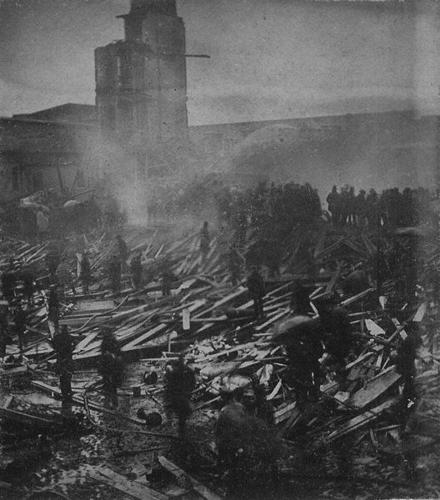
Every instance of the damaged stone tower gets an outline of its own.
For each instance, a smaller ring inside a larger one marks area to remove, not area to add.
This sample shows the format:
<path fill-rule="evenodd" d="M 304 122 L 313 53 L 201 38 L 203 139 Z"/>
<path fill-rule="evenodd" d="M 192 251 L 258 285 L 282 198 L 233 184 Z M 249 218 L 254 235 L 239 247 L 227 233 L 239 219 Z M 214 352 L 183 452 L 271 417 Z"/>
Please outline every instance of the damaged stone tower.
<path fill-rule="evenodd" d="M 159 150 L 168 148 L 170 143 L 176 140 L 186 140 L 188 132 L 185 46 L 185 29 L 183 21 L 177 14 L 175 0 L 131 0 L 131 8 L 128 14 L 119 16 L 125 22 L 125 39 L 95 49 L 96 87 L 96 103 L 101 129 L 104 135 L 117 141 L 133 155 L 138 163 L 138 174 L 151 167 L 151 151 L 155 151 L 153 163 L 161 163 Z"/>

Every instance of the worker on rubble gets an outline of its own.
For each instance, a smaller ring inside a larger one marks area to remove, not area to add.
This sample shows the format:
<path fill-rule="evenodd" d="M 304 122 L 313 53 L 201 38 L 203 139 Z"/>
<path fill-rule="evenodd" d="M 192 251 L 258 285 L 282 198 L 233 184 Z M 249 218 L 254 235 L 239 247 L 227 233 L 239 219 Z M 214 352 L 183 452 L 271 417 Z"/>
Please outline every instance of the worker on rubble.
<path fill-rule="evenodd" d="M 248 414 L 259 418 L 269 425 L 273 425 L 274 421 L 273 407 L 270 401 L 266 400 L 266 393 L 264 385 L 261 384 L 257 376 L 253 375 L 251 378 L 251 383 L 243 389 L 242 402 Z"/>
<path fill-rule="evenodd" d="M 224 404 L 217 421 L 215 430 L 220 470 L 223 474 L 227 489 L 227 498 L 247 498 L 252 496 L 253 490 L 257 490 L 263 499 L 273 489 L 274 481 L 277 475 L 277 461 L 280 445 L 275 438 L 264 421 L 256 416 L 248 413 L 243 402 L 243 388 L 237 388 L 230 390 L 222 390 L 222 397 Z"/>
<path fill-rule="evenodd" d="M 24 335 L 26 328 L 27 318 L 26 313 L 23 309 L 20 301 L 18 301 L 14 311 L 14 317 L 13 315 L 15 331 L 17 335 L 20 354 L 22 357 L 24 348 Z"/>
<path fill-rule="evenodd" d="M 21 278 L 23 285 L 23 294 L 24 298 L 27 302 L 28 305 L 33 305 L 34 301 L 33 300 L 33 296 L 35 288 L 34 283 L 35 282 L 34 275 L 30 267 L 27 267 L 22 270 L 21 274 Z"/>
<path fill-rule="evenodd" d="M 336 374 L 336 379 L 340 385 L 340 390 L 344 390 L 347 376 L 345 365 L 352 346 L 353 340 L 348 314 L 342 307 L 337 307 L 334 299 L 330 297 L 321 297 L 315 304 L 319 314 L 319 318 L 323 333 L 323 339 L 325 348 L 330 357 L 330 363 L 333 363 L 333 367 Z"/>
<path fill-rule="evenodd" d="M 104 330 L 101 348 L 101 354 L 98 367 L 98 371 L 102 377 L 104 393 L 111 407 L 117 407 L 118 403 L 117 394 L 117 388 L 121 385 L 123 376 L 123 366 L 120 348 L 111 330 L 109 329 Z"/>
<path fill-rule="evenodd" d="M 319 359 L 322 357 L 324 351 L 321 341 L 323 335 L 323 331 L 319 320 L 302 317 L 297 317 L 305 319 L 299 322 L 291 331 L 289 335 L 285 335 L 284 343 L 289 360 L 289 364 L 287 372 L 287 381 L 294 389 L 298 407 L 302 410 L 306 402 L 314 402 L 319 398 L 320 390 L 320 385 L 322 381 L 322 372 Z"/>
<path fill-rule="evenodd" d="M 56 270 L 60 262 L 61 258 L 59 248 L 52 242 L 46 255 L 46 264 L 50 277 L 52 283 L 54 282 L 56 275 Z"/>
<path fill-rule="evenodd" d="M 111 283 L 111 288 L 114 294 L 119 293 L 121 286 L 121 279 L 122 265 L 121 260 L 119 255 L 113 254 L 109 262 L 108 268 L 109 276 Z"/>
<path fill-rule="evenodd" d="M 263 279 L 260 273 L 259 274 L 258 266 L 253 266 L 252 272 L 248 277 L 247 282 L 247 286 L 250 296 L 253 300 L 254 304 L 254 311 L 256 321 L 264 319 L 263 300 L 265 293 L 265 284 Z"/>
<path fill-rule="evenodd" d="M 243 394 L 243 390 L 238 388 L 232 391 L 223 390 L 221 395 L 224 405 L 221 410 L 217 421 L 215 430 L 218 455 L 219 465 L 221 471 L 227 472 L 235 468 L 237 455 L 240 449 L 242 432 L 247 419 L 246 408 L 242 402 Z"/>
<path fill-rule="evenodd" d="M 47 300 L 48 314 L 48 320 L 52 322 L 54 326 L 55 330 L 58 330 L 59 320 L 59 312 L 60 306 L 57 292 L 56 285 L 50 285 L 49 295 Z"/>
<path fill-rule="evenodd" d="M 14 270 L 14 262 L 12 258 L 9 261 L 8 267 L 2 275 L 2 293 L 4 298 L 10 303 L 13 301 L 15 293 L 15 288 L 17 279 L 16 274 Z"/>
<path fill-rule="evenodd" d="M 184 439 L 187 420 L 192 413 L 191 402 L 191 394 L 195 387 L 196 380 L 194 372 L 185 361 L 184 357 L 182 354 L 178 359 L 166 366 L 164 379 L 165 383 L 165 393 L 166 407 L 167 411 L 175 414 L 178 419 L 178 431 L 180 439 Z"/>
<path fill-rule="evenodd" d="M 172 272 L 170 268 L 170 266 L 168 262 L 164 262 L 162 266 L 161 277 L 161 283 L 162 293 L 163 297 L 166 297 L 171 296 L 171 287 L 173 282 L 176 278 L 174 274 Z"/>
<path fill-rule="evenodd" d="M 86 252 L 84 252 L 81 259 L 80 266 L 80 273 L 79 278 L 82 284 L 83 294 L 86 295 L 89 293 L 89 286 L 91 282 L 91 266 Z"/>
<path fill-rule="evenodd" d="M 240 276 L 242 259 L 238 251 L 235 246 L 236 245 L 231 245 L 227 254 L 227 264 L 229 272 L 232 285 L 235 286 L 237 285 L 240 279 Z"/>
<path fill-rule="evenodd" d="M 133 286 L 136 290 L 137 289 L 141 288 L 142 284 L 142 273 L 143 271 L 141 259 L 141 252 L 138 250 L 131 260 L 130 264 L 130 268 Z"/>
<path fill-rule="evenodd" d="M 122 235 L 117 235 L 116 238 L 116 242 L 117 248 L 121 263 L 122 269 L 123 270 L 125 270 L 128 257 L 129 253 L 128 248 L 126 243 L 121 236 Z"/>
<path fill-rule="evenodd" d="M 369 288 L 370 284 L 369 283 L 368 277 L 365 271 L 361 269 L 355 269 L 349 273 L 343 281 L 342 286 L 345 295 L 349 297 L 356 295 L 364 291 Z"/>
<path fill-rule="evenodd" d="M 66 299 L 65 298 L 65 293 L 66 287 L 70 287 L 74 296 L 75 296 L 76 292 L 74 285 L 73 275 L 68 264 L 66 260 L 62 260 L 58 266 L 56 272 L 57 281 L 61 291 L 62 295 L 62 300 Z"/>
<path fill-rule="evenodd" d="M 0 358 L 4 358 L 6 354 L 6 347 L 8 343 L 9 338 L 8 319 L 8 309 L 6 304 L 2 304 L 0 307 Z"/>
<path fill-rule="evenodd" d="M 70 404 L 72 399 L 72 392 L 71 383 L 73 368 L 73 362 L 72 358 L 73 350 L 73 342 L 66 325 L 63 325 L 61 332 L 56 334 L 52 342 L 53 347 L 57 357 L 56 370 L 59 376 L 60 382 L 60 386 L 63 404 Z"/>
<path fill-rule="evenodd" d="M 416 371 L 415 361 L 417 354 L 417 350 L 421 344 L 421 340 L 418 329 L 417 323 L 411 322 L 404 328 L 407 336 L 401 340 L 397 348 L 396 367 L 397 372 L 402 375 L 403 386 L 402 399 L 404 413 L 412 407 L 414 406 L 416 399 L 415 381 Z"/>
<path fill-rule="evenodd" d="M 202 265 L 206 262 L 207 256 L 209 252 L 210 244 L 210 238 L 208 226 L 208 222 L 206 221 L 205 220 L 201 229 L 200 234 L 200 249 L 201 255 Z"/>
<path fill-rule="evenodd" d="M 290 305 L 291 310 L 297 315 L 302 315 L 306 316 L 312 312 L 312 309 L 310 303 L 309 293 L 308 289 L 304 285 L 304 281 L 299 280 L 294 283 L 291 296 Z"/>

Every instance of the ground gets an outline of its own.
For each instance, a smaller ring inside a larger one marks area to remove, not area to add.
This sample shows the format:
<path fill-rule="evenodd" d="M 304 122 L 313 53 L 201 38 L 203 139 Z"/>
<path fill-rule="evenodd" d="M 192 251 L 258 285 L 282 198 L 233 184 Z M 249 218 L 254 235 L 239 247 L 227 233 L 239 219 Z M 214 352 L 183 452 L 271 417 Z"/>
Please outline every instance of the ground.
<path fill-rule="evenodd" d="M 164 418 L 163 424 L 153 429 L 132 424 L 93 412 L 91 416 L 95 424 L 84 434 L 50 438 L 45 442 L 40 438 L 24 440 L 13 454 L 9 453 L 8 439 L 3 438 L 2 460 L 13 459 L 13 465 L 2 478 L 13 483 L 13 489 L 7 492 L 7 498 L 21 499 L 31 492 L 41 489 L 57 491 L 74 500 L 111 498 L 117 500 L 131 497 L 113 488 L 96 482 L 88 477 L 91 469 L 104 465 L 132 479 L 148 474 L 152 485 L 158 489 L 168 483 L 167 478 L 155 471 L 155 458 L 162 453 L 190 473 L 198 476 L 207 485 L 221 492 L 222 485 L 213 467 L 214 459 L 209 447 L 212 441 L 216 410 L 204 409 L 194 412 L 188 426 L 187 445 L 178 440 L 144 435 L 134 431 L 150 431 L 176 435 L 176 422 L 168 420 L 161 406 L 150 398 L 132 396 L 131 387 L 139 383 L 147 365 L 140 362 L 128 366 L 128 375 L 119 395 L 119 410 L 134 416 L 141 406 L 148 412 L 157 410 Z M 440 441 L 423 448 L 423 435 L 439 436 L 439 420 L 435 417 L 440 390 L 431 387 L 421 400 L 409 423 L 412 433 L 405 440 L 405 446 L 419 447 L 415 452 L 402 454 L 399 436 L 380 452 L 375 446 L 374 436 L 367 435 L 358 445 L 352 437 L 312 456 L 308 456 L 307 447 L 287 443 L 281 469 L 280 488 L 273 494 L 273 498 L 330 498 L 334 499 L 413 498 L 440 498 Z M 35 402 L 58 404 L 28 388 L 14 389 L 14 393 Z M 90 380 L 99 376 L 93 371 L 75 373 L 75 383 L 78 387 L 85 379 Z M 101 395 L 90 396 L 95 400 L 102 400 Z M 259 496 L 254 492 L 252 498 Z M 159 393 L 156 400 L 161 400 Z"/>

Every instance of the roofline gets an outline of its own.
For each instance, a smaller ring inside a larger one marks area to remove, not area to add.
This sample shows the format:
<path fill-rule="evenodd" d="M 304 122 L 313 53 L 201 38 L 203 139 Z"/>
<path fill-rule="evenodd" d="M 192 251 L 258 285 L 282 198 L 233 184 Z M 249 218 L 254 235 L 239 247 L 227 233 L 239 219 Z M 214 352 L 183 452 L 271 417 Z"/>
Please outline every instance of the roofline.
<path fill-rule="evenodd" d="M 236 125 L 248 125 L 252 123 L 258 124 L 259 123 L 264 123 L 301 120 L 316 119 L 322 119 L 339 118 L 355 116 L 371 116 L 380 115 L 401 114 L 405 114 L 417 116 L 417 110 L 411 109 L 407 109 L 403 110 L 392 110 L 371 112 L 353 113 L 334 114 L 322 115 L 315 115 L 286 118 L 279 118 L 264 120 L 249 121 L 229 122 L 225 122 L 194 125 L 190 125 L 189 128 L 195 128 L 211 126 Z M 440 114 L 422 114 L 419 118 L 428 117 L 439 117 Z"/>
<path fill-rule="evenodd" d="M 0 121 L 10 121 L 16 123 L 34 123 L 55 125 L 64 126 L 73 126 L 91 128 L 99 128 L 99 123 L 93 124 L 94 123 L 76 122 L 67 121 L 41 120 L 29 118 L 17 118 L 15 114 L 11 117 L 0 117 Z"/>

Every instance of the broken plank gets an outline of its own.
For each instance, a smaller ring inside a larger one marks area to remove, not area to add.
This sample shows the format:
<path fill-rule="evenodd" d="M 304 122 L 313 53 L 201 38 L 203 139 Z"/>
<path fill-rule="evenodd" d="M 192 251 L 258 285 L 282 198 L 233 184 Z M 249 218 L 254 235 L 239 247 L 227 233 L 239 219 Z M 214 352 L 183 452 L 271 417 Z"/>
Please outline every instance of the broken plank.
<path fill-rule="evenodd" d="M 111 469 L 104 467 L 100 467 L 98 468 L 88 468 L 87 473 L 93 479 L 111 486 L 116 489 L 134 498 L 141 500 L 167 500 L 169 497 L 150 488 L 143 484 L 133 481 L 131 481 Z"/>
<path fill-rule="evenodd" d="M 188 474 L 183 470 L 163 456 L 159 456 L 158 459 L 159 463 L 169 472 L 180 481 L 183 479 L 191 483 L 194 490 L 199 494 L 206 500 L 221 500 L 220 496 L 213 492 L 196 479 Z"/>

